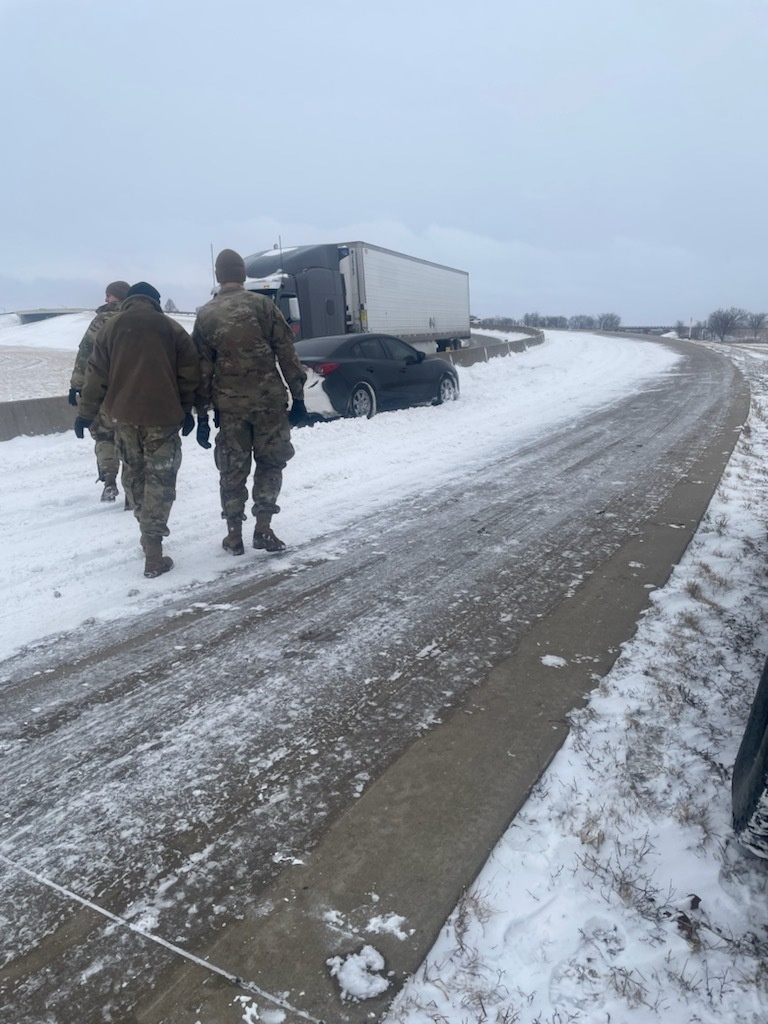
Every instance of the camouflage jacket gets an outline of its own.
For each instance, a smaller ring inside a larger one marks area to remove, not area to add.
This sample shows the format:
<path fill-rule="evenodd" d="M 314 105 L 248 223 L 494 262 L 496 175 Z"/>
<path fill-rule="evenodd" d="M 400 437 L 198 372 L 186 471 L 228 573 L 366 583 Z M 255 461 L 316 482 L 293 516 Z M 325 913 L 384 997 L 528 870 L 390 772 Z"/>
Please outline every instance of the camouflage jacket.
<path fill-rule="evenodd" d="M 186 413 L 191 411 L 194 397 L 200 382 L 200 365 L 196 349 L 189 335 L 179 323 L 163 313 L 159 303 L 146 295 L 133 295 L 124 300 L 119 311 L 99 332 L 87 365 L 79 409 L 80 416 L 93 419 L 101 408 L 109 421 L 137 426 L 180 426 Z"/>
<path fill-rule="evenodd" d="M 117 301 L 104 304 L 97 308 L 96 315 L 89 325 L 80 343 L 70 381 L 70 388 L 81 390 L 84 383 L 86 365 L 93 349 L 95 340 L 102 326 L 119 311 L 121 304 Z"/>
<path fill-rule="evenodd" d="M 192 335 L 201 360 L 201 384 L 195 399 L 198 413 L 205 413 L 211 408 L 237 413 L 261 411 L 277 413 L 288 408 L 286 385 L 294 399 L 303 399 L 303 388 L 306 377 L 296 354 L 291 331 L 283 316 L 271 299 L 248 291 L 240 284 L 225 284 L 217 295 L 198 311 Z"/>

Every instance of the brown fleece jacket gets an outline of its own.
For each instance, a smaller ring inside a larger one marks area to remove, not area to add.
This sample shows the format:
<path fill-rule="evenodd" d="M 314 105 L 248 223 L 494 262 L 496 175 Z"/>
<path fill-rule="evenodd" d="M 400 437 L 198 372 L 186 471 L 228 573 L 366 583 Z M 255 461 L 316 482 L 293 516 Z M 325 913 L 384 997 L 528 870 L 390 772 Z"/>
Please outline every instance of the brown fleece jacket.
<path fill-rule="evenodd" d="M 85 378 L 79 406 L 79 416 L 93 420 L 101 407 L 110 421 L 137 426 L 169 426 L 182 423 L 186 413 L 191 411 L 195 393 L 200 381 L 200 363 L 196 349 L 188 333 L 174 320 L 163 313 L 159 303 L 146 295 L 131 295 L 124 301 L 119 312 L 110 319 L 99 332 L 86 367 Z"/>

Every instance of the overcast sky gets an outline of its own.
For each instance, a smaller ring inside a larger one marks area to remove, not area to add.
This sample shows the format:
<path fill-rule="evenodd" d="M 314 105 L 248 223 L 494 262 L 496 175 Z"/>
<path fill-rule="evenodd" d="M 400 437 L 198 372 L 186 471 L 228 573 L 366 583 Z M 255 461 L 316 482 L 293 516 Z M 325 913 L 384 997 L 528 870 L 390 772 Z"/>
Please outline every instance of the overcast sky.
<path fill-rule="evenodd" d="M 193 310 L 211 294 L 211 248 L 233 247 L 245 255 L 273 246 L 359 239 L 469 271 L 472 313 L 513 315 L 618 312 L 626 325 L 703 318 L 720 305 L 768 310 L 765 281 L 768 75 L 768 0 L 372 0 L 229 0 L 223 5 L 176 0 L 0 0 L 0 76 L 3 158 L 0 164 L 0 312 L 42 305 L 94 306 L 109 279 L 148 280 L 182 309 Z"/>

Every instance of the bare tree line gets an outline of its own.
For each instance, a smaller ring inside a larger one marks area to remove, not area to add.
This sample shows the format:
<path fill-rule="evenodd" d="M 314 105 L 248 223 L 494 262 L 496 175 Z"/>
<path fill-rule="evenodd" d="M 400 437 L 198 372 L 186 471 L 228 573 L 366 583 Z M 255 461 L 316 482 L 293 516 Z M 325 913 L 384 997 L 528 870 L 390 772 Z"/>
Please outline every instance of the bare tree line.
<path fill-rule="evenodd" d="M 745 337 L 750 336 L 756 340 L 768 329 L 768 313 L 752 313 L 740 308 L 732 307 L 714 310 L 705 320 L 690 321 L 688 325 L 678 319 L 673 329 L 680 339 L 702 340 L 717 338 L 723 343 L 727 337 Z M 477 322 L 478 326 L 492 329 L 509 331 L 520 326 L 548 329 L 593 330 L 619 331 L 622 317 L 614 313 L 605 313 L 597 315 L 552 316 L 537 313 L 525 313 L 522 317 L 494 316 L 481 319 Z"/>
<path fill-rule="evenodd" d="M 768 324 L 768 313 L 751 313 L 743 309 L 735 307 L 717 309 L 710 314 L 706 322 L 706 327 L 712 336 L 716 337 L 723 343 L 728 336 L 736 336 L 743 337 L 748 331 L 756 341 Z"/>
<path fill-rule="evenodd" d="M 596 315 L 557 316 L 542 315 L 536 312 L 523 314 L 520 318 L 499 316 L 483 318 L 478 325 L 489 329 L 504 330 L 511 330 L 520 326 L 549 329 L 592 330 L 618 330 L 621 324 L 621 317 L 614 313 L 605 313 Z"/>

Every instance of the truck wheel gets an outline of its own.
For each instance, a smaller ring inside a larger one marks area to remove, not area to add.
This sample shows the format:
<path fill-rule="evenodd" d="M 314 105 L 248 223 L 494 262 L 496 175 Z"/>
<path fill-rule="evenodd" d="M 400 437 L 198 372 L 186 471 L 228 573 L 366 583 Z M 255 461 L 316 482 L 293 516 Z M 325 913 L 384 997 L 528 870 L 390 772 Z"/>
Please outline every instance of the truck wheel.
<path fill-rule="evenodd" d="M 353 388 L 350 395 L 348 406 L 348 415 L 355 418 L 372 418 L 377 411 L 375 394 L 368 384 L 362 383 L 358 383 Z"/>
<path fill-rule="evenodd" d="M 453 401 L 457 399 L 459 394 L 455 380 L 447 373 L 442 375 L 438 383 L 437 392 L 434 404 L 439 405 L 449 401 Z"/>
<path fill-rule="evenodd" d="M 734 766 L 732 785 L 732 801 L 733 827 L 741 843 L 759 856 L 768 858 L 768 663 L 767 659 L 759 683 Z"/>

